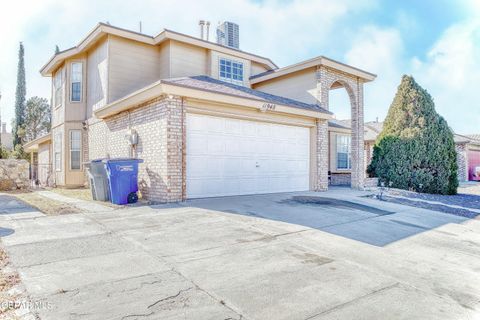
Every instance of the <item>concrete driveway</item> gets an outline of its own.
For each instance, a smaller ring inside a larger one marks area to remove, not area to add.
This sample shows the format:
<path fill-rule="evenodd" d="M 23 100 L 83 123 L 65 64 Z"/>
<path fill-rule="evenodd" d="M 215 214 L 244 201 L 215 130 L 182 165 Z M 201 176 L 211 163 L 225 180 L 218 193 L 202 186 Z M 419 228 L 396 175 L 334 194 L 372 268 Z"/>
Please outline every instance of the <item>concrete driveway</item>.
<path fill-rule="evenodd" d="M 480 319 L 480 221 L 362 198 L 363 193 L 340 188 L 324 193 L 281 194 L 194 200 L 182 204 L 134 208 L 116 211 L 33 218 L 3 219 L 0 214 L 0 225 L 15 231 L 1 238 L 34 301 L 44 302 L 39 312 L 42 319 L 366 319 Z M 311 196 L 330 199 L 313 202 Z"/>

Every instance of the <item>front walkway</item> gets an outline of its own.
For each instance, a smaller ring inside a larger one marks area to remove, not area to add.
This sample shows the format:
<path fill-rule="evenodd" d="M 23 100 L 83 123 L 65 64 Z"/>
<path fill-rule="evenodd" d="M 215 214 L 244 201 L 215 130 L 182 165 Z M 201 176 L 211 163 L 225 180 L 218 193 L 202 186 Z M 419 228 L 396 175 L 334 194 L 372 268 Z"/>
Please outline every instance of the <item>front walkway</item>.
<path fill-rule="evenodd" d="M 94 212 L 3 221 L 1 225 L 15 232 L 1 238 L 33 299 L 49 307 L 38 310 L 43 319 L 320 319 L 469 319 L 480 312 L 480 221 L 358 197 L 364 194 L 346 189 L 337 189 L 323 193 L 283 194 L 190 201 L 183 204 L 133 208 L 99 213 Z M 284 217 L 301 219 L 302 213 L 319 222 L 329 217 L 330 228 L 348 224 L 352 234 L 361 229 L 368 220 L 397 220 L 382 224 L 385 234 L 397 225 L 417 229 L 413 234 L 399 237 L 381 246 L 357 240 L 346 232 L 334 232 L 292 221 L 285 222 Z M 335 202 L 323 206 L 313 203 L 302 203 L 291 197 L 312 195 L 354 202 L 358 207 Z M 219 208 L 219 204 L 231 203 L 228 208 Z M 218 207 L 206 209 L 206 205 Z"/>

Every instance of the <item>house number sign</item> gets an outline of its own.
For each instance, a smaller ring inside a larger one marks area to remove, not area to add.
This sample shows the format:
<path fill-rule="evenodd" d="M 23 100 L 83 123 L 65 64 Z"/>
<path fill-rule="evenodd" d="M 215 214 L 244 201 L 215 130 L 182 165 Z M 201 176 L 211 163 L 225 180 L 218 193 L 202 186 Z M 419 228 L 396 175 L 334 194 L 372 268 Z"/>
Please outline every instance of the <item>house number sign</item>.
<path fill-rule="evenodd" d="M 275 110 L 276 106 L 275 104 L 269 103 L 264 103 L 261 108 L 261 110 L 262 112 L 271 111 Z"/>

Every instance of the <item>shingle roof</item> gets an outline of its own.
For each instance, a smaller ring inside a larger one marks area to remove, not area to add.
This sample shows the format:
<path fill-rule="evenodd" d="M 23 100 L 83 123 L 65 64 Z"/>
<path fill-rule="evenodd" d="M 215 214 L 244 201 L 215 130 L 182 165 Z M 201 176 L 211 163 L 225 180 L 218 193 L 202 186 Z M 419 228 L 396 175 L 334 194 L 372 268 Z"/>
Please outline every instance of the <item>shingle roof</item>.
<path fill-rule="evenodd" d="M 471 140 L 475 140 L 476 143 L 480 143 L 480 134 L 466 134 L 468 135 L 464 135 L 467 137 L 471 139 Z"/>
<path fill-rule="evenodd" d="M 332 113 L 316 104 L 308 104 L 303 102 L 280 96 L 270 94 L 260 91 L 214 79 L 207 76 L 190 76 L 192 77 L 187 77 L 168 79 L 162 80 L 162 83 L 170 84 L 218 93 L 241 97 L 244 98 L 259 100 L 275 104 L 280 104 L 292 107 L 310 110 L 330 114 Z"/>
<path fill-rule="evenodd" d="M 367 126 L 378 133 L 380 133 L 383 129 L 383 122 L 375 121 L 365 122 L 365 126 Z"/>
<path fill-rule="evenodd" d="M 468 143 L 472 140 L 470 138 L 462 135 L 456 134 L 455 133 L 453 134 L 454 138 L 454 142 L 457 143 Z"/>
<path fill-rule="evenodd" d="M 339 128 L 344 129 L 351 129 L 351 122 L 348 118 L 348 120 L 343 120 L 333 119 L 328 121 L 328 125 L 331 127 Z"/>

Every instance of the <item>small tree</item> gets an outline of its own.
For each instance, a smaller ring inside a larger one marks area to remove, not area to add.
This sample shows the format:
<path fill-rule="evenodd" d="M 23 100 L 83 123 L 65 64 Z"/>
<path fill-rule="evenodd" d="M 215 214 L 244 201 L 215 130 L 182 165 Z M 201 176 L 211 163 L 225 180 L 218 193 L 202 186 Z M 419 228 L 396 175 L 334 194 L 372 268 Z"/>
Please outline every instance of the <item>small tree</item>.
<path fill-rule="evenodd" d="M 446 121 L 436 113 L 433 100 L 426 90 L 419 86 L 411 76 L 404 75 L 391 105 L 382 130 L 375 145 L 372 161 L 367 170 L 370 174 L 376 176 L 397 188 L 414 190 L 422 192 L 444 194 L 455 194 L 458 186 L 456 155 L 453 134 Z"/>
<path fill-rule="evenodd" d="M 21 139 L 18 134 L 18 130 L 23 127 L 24 121 L 24 113 L 26 97 L 26 81 L 25 76 L 24 53 L 24 48 L 22 42 L 20 42 L 19 50 L 18 55 L 17 78 L 17 82 L 15 100 L 15 127 L 13 127 L 13 144 L 14 146 L 18 145 L 22 143 Z"/>
<path fill-rule="evenodd" d="M 2 145 L 0 145 L 0 159 L 6 159 L 10 157 L 10 152 Z"/>
<path fill-rule="evenodd" d="M 24 159 L 28 161 L 30 161 L 30 155 L 24 151 L 23 146 L 21 145 L 16 145 L 14 149 L 10 154 L 10 158 L 17 159 Z"/>
<path fill-rule="evenodd" d="M 25 121 L 24 124 L 25 142 L 33 140 L 49 132 L 51 127 L 51 117 L 50 106 L 47 99 L 35 96 L 27 100 L 24 117 Z"/>

